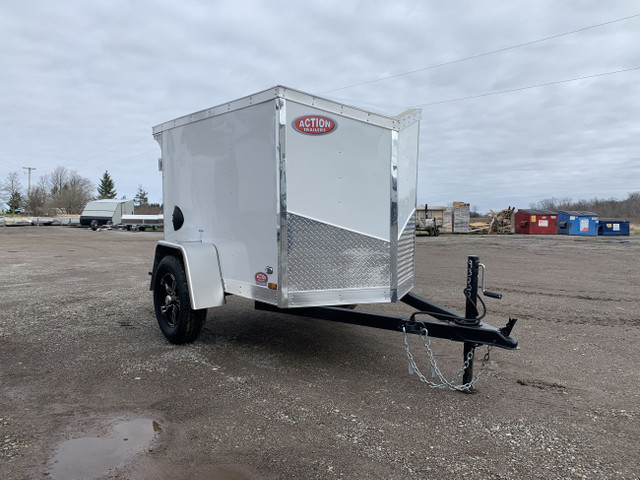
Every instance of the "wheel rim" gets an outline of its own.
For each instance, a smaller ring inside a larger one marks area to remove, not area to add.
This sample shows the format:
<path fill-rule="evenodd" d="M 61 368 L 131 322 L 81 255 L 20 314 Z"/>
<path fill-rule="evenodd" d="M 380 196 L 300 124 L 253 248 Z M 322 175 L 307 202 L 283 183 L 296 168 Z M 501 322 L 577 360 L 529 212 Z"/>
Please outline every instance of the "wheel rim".
<path fill-rule="evenodd" d="M 161 278 L 160 285 L 162 290 L 160 298 L 164 297 L 163 304 L 160 308 L 167 325 L 171 328 L 175 328 L 178 324 L 180 309 L 180 302 L 178 296 L 176 279 L 173 274 L 167 273 Z"/>

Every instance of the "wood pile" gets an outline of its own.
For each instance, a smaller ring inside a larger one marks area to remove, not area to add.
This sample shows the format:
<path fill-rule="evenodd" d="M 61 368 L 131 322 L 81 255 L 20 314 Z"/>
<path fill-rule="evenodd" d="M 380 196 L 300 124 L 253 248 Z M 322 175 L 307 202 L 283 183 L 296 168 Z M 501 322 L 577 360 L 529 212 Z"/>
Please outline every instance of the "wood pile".
<path fill-rule="evenodd" d="M 469 233 L 485 234 L 488 233 L 489 228 L 489 224 L 485 221 L 475 221 L 470 223 L 470 228 Z"/>
<path fill-rule="evenodd" d="M 492 210 L 489 210 L 488 216 L 490 220 L 488 231 L 489 234 L 504 234 L 513 233 L 513 228 L 512 219 L 515 208 L 509 207 L 497 213 Z"/>

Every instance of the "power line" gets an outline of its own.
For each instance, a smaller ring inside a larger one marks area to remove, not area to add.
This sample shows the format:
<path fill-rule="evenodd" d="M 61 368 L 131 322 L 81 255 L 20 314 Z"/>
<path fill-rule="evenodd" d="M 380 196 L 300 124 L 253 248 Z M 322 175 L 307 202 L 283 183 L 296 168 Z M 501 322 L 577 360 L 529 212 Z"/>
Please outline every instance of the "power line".
<path fill-rule="evenodd" d="M 381 81 L 408 75 L 457 63 L 486 56 L 546 41 L 600 27 L 630 19 L 640 17 L 640 13 L 606 22 L 551 36 L 540 39 L 527 42 L 490 51 L 450 61 L 425 67 L 410 71 L 387 76 L 372 80 L 321 92 L 319 94 L 324 94 L 379 82 Z"/>
<path fill-rule="evenodd" d="M 85 157 L 86 158 L 95 158 L 97 157 L 106 155 L 122 149 L 129 146 L 139 143 L 143 141 L 147 141 L 150 140 L 146 137 L 145 137 L 120 146 L 107 151 L 92 154 Z"/>
<path fill-rule="evenodd" d="M 639 67 L 630 68 L 621 70 L 602 73 L 586 76 L 563 80 L 528 86 L 505 90 L 496 92 L 492 92 L 447 100 L 417 105 L 417 107 L 423 107 L 455 102 L 501 94 L 530 89 L 553 85 L 587 79 L 603 76 L 626 72 L 640 69 Z"/>

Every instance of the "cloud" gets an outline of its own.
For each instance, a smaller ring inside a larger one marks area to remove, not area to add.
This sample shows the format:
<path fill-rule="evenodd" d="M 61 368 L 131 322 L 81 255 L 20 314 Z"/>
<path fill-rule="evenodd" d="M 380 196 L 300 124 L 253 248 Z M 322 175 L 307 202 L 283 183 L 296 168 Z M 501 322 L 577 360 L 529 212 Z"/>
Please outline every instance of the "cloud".
<path fill-rule="evenodd" d="M 58 165 L 74 168 L 97 184 L 104 170 L 110 170 L 119 194 L 133 198 L 140 183 L 149 191 L 151 201 L 161 202 L 161 178 L 155 162 L 161 151 L 150 135 L 152 125 L 281 84 L 316 94 L 542 38 L 638 13 L 634 1 L 584 2 L 581 7 L 549 1 L 527 3 L 376 1 L 344 2 L 183 1 L 43 2 L 6 2 L 0 8 L 0 61 L 3 66 L 0 88 L 0 178 L 25 166 L 37 166 L 36 174 L 46 174 Z M 445 204 L 460 200 L 477 205 L 480 211 L 500 209 L 509 204 L 525 207 L 545 196 L 600 197 L 621 196 L 636 189 L 640 171 L 637 137 L 640 129 L 640 70 L 605 77 L 457 102 L 424 107 L 421 134 L 419 188 L 419 203 Z M 326 94 L 340 101 L 394 114 L 412 106 L 640 66 L 640 18 L 635 18 L 533 45 Z"/>

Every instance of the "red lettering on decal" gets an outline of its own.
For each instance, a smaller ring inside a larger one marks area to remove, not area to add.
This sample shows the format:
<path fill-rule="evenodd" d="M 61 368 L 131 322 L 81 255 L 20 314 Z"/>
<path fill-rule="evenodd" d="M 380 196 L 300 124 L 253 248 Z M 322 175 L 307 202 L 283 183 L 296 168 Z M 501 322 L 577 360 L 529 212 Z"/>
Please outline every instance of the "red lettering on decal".
<path fill-rule="evenodd" d="M 292 127 L 299 132 L 310 135 L 324 135 L 333 132 L 337 127 L 336 121 L 328 117 L 319 115 L 306 115 L 296 118 L 292 123 Z"/>

